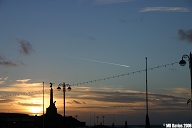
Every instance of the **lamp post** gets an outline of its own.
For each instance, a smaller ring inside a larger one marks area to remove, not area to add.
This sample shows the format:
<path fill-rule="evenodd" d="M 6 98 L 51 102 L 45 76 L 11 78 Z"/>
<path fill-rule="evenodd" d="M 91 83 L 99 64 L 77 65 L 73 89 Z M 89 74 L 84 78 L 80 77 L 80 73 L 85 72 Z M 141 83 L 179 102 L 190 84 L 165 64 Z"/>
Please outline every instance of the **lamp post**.
<path fill-rule="evenodd" d="M 104 120 L 105 116 L 102 116 L 103 120 L 103 126 L 104 124 Z"/>
<path fill-rule="evenodd" d="M 98 120 L 99 116 L 95 117 L 97 118 L 97 126 L 98 124 Z"/>
<path fill-rule="evenodd" d="M 64 87 L 63 88 L 63 106 L 64 112 L 63 110 L 64 123 L 63 121 L 64 125 L 63 125 L 65 128 L 65 123 L 66 125 L 65 120 L 65 97 L 66 87 L 69 87 L 66 89 L 70 91 L 71 89 L 71 88 L 67 83 L 67 86 L 64 82 L 63 84 L 60 83 L 57 88 L 57 90 L 61 90 L 61 87 L 60 86 Z"/>
<path fill-rule="evenodd" d="M 187 104 L 188 105 L 191 101 L 191 112 L 192 110 L 192 63 L 191 65 L 192 61 L 192 55 L 190 51 L 190 55 L 186 55 L 186 54 L 182 56 L 182 60 L 178 63 L 182 66 L 185 66 L 186 62 L 184 59 L 188 59 L 189 63 L 190 74 L 191 80 L 191 99 L 188 99 Z"/>

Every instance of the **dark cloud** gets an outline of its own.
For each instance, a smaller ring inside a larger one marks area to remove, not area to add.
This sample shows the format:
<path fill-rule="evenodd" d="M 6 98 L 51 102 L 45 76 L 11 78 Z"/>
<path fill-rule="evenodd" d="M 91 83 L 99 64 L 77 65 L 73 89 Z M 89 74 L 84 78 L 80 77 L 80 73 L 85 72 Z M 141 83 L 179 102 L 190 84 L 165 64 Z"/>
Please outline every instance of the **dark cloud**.
<path fill-rule="evenodd" d="M 39 104 L 29 103 L 22 103 L 18 102 L 19 105 L 24 106 L 41 106 L 43 104 Z"/>
<path fill-rule="evenodd" d="M 2 99 L 1 98 L 0 103 L 9 103 L 13 101 L 12 99 Z"/>
<path fill-rule="evenodd" d="M 7 66 L 18 66 L 18 64 L 16 64 L 16 63 L 5 59 L 4 57 L 0 56 L 0 65 Z"/>
<path fill-rule="evenodd" d="M 89 36 L 87 37 L 89 41 L 95 41 L 96 39 L 96 38 L 92 36 Z"/>
<path fill-rule="evenodd" d="M 119 91 L 113 92 L 115 91 L 110 92 L 98 91 L 90 91 L 90 89 L 87 93 L 87 91 L 83 91 L 81 92 L 83 96 L 83 94 L 90 95 L 89 97 L 83 97 L 85 96 L 79 97 L 72 97 L 70 98 L 75 98 L 78 100 L 88 100 L 102 102 L 106 103 L 105 105 L 100 105 L 101 108 L 128 108 L 131 110 L 139 109 L 140 110 L 145 109 L 145 92 L 133 91 Z M 184 110 L 187 108 L 185 107 L 187 99 L 185 98 L 172 95 L 161 94 L 155 93 L 149 93 L 149 98 L 148 100 L 151 105 L 152 109 L 157 110 L 157 109 L 168 110 Z M 83 107 L 92 108 L 98 108 L 97 104 L 96 106 L 95 106 L 89 103 Z M 107 105 L 107 102 L 108 103 L 115 103 L 112 105 L 113 104 Z M 75 103 L 74 100 L 73 103 Z"/>
<path fill-rule="evenodd" d="M 71 102 L 66 102 L 69 104 L 85 104 L 87 103 L 83 102 L 82 103 L 76 100 L 72 100 Z"/>
<path fill-rule="evenodd" d="M 3 103 L 9 104 L 10 103 L 14 101 L 14 99 L 8 96 L 6 96 L 0 95 L 0 104 Z M 7 94 L 7 92 L 5 93 L 4 91 L 0 91 L 0 94 Z"/>
<path fill-rule="evenodd" d="M 21 39 L 17 39 L 20 45 L 20 52 L 25 55 L 30 55 L 32 51 L 34 51 L 32 46 L 27 40 Z"/>
<path fill-rule="evenodd" d="M 92 105 L 82 106 L 80 108 L 90 109 L 95 108 L 100 109 L 98 108 L 102 109 L 106 109 L 111 108 L 113 107 L 99 105 L 99 106 L 94 105 L 90 104 Z M 69 108 L 79 108 L 76 106 L 72 106 Z"/>
<path fill-rule="evenodd" d="M 81 104 L 79 101 L 73 100 L 73 103 L 77 104 Z"/>
<path fill-rule="evenodd" d="M 192 43 L 192 29 L 186 31 L 182 29 L 179 29 L 178 31 L 179 39 L 184 40 L 186 40 Z"/>
<path fill-rule="evenodd" d="M 141 92 L 136 92 L 138 93 L 132 92 L 134 93 L 130 92 L 111 92 L 95 91 L 90 91 L 89 89 L 89 92 L 85 91 L 84 93 L 84 91 L 81 93 L 90 94 L 90 96 L 85 98 L 86 99 L 87 99 L 91 100 L 92 99 L 96 101 L 111 102 L 117 102 L 121 103 L 128 102 L 141 102 L 145 101 L 145 93 Z M 84 97 L 77 97 L 80 99 L 84 99 Z"/>
<path fill-rule="evenodd" d="M 0 60 L 0 65 L 9 66 L 17 66 L 17 64 L 11 61 Z"/>

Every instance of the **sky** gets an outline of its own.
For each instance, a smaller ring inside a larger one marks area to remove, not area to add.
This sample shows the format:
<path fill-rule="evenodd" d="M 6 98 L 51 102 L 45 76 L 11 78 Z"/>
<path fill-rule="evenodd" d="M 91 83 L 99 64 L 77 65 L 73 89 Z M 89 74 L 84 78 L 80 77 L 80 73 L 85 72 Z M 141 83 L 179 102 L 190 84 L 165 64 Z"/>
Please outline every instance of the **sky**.
<path fill-rule="evenodd" d="M 182 68 L 178 63 L 184 54 L 188 55 L 192 50 L 192 2 L 189 0 L 104 0 L 57 0 L 53 1 L 49 0 L 27 0 L 1 0 L 0 3 L 0 106 L 0 112 L 19 113 L 24 113 L 32 115 L 42 115 L 43 111 L 43 104 L 42 93 L 43 81 L 45 84 L 45 111 L 49 104 L 49 83 L 53 82 L 54 98 L 58 113 L 63 115 L 63 92 L 56 89 L 60 83 L 64 83 L 71 85 L 72 91 L 66 91 L 66 115 L 75 117 L 77 114 L 79 120 L 86 122 L 87 125 L 92 125 L 97 122 L 95 117 L 99 116 L 98 122 L 101 122 L 104 116 L 105 124 L 124 124 L 125 120 L 128 124 L 145 124 L 146 106 L 145 102 L 146 62 L 146 56 L 148 70 L 147 74 L 149 105 L 149 118 L 151 124 L 176 123 L 192 123 L 191 118 L 191 106 L 187 104 L 187 100 L 191 98 L 190 89 L 190 73 L 188 60 L 186 57 L 187 64 Z"/>

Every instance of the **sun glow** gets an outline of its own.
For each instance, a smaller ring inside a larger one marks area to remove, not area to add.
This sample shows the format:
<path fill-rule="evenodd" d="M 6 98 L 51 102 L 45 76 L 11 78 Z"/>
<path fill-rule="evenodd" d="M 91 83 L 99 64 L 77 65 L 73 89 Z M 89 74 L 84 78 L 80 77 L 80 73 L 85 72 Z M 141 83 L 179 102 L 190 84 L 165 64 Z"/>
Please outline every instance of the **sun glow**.
<path fill-rule="evenodd" d="M 31 107 L 29 111 L 33 114 L 40 115 L 41 115 L 42 111 L 42 108 L 41 107 L 37 107 L 33 106 L 34 107 Z"/>

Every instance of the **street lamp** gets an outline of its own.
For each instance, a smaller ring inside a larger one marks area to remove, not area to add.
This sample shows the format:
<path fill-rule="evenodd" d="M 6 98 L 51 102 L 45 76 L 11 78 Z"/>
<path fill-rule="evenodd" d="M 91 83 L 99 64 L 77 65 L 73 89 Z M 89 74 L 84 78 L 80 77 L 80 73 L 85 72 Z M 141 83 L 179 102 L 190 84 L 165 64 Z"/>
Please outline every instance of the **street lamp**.
<path fill-rule="evenodd" d="M 97 118 L 97 126 L 98 124 L 98 120 L 99 116 L 95 117 Z"/>
<path fill-rule="evenodd" d="M 63 83 L 63 84 L 60 83 L 57 88 L 57 90 L 61 90 L 61 87 L 60 86 L 64 87 L 63 88 L 63 105 L 64 103 L 63 107 L 64 111 L 63 110 L 64 123 L 64 128 L 65 126 L 65 97 L 66 87 L 68 87 L 67 90 L 70 91 L 71 89 L 70 85 L 68 84 Z"/>
<path fill-rule="evenodd" d="M 188 99 L 187 104 L 188 105 L 191 101 L 191 112 L 192 110 L 192 70 L 191 66 L 192 68 L 191 62 L 192 64 L 192 55 L 190 51 L 190 55 L 184 55 L 183 54 L 182 59 L 179 63 L 181 66 L 185 66 L 186 62 L 184 59 L 188 59 L 189 63 L 190 74 L 191 80 L 191 99 Z"/>
<path fill-rule="evenodd" d="M 102 116 L 103 120 L 103 126 L 104 124 L 104 120 L 105 116 Z"/>

